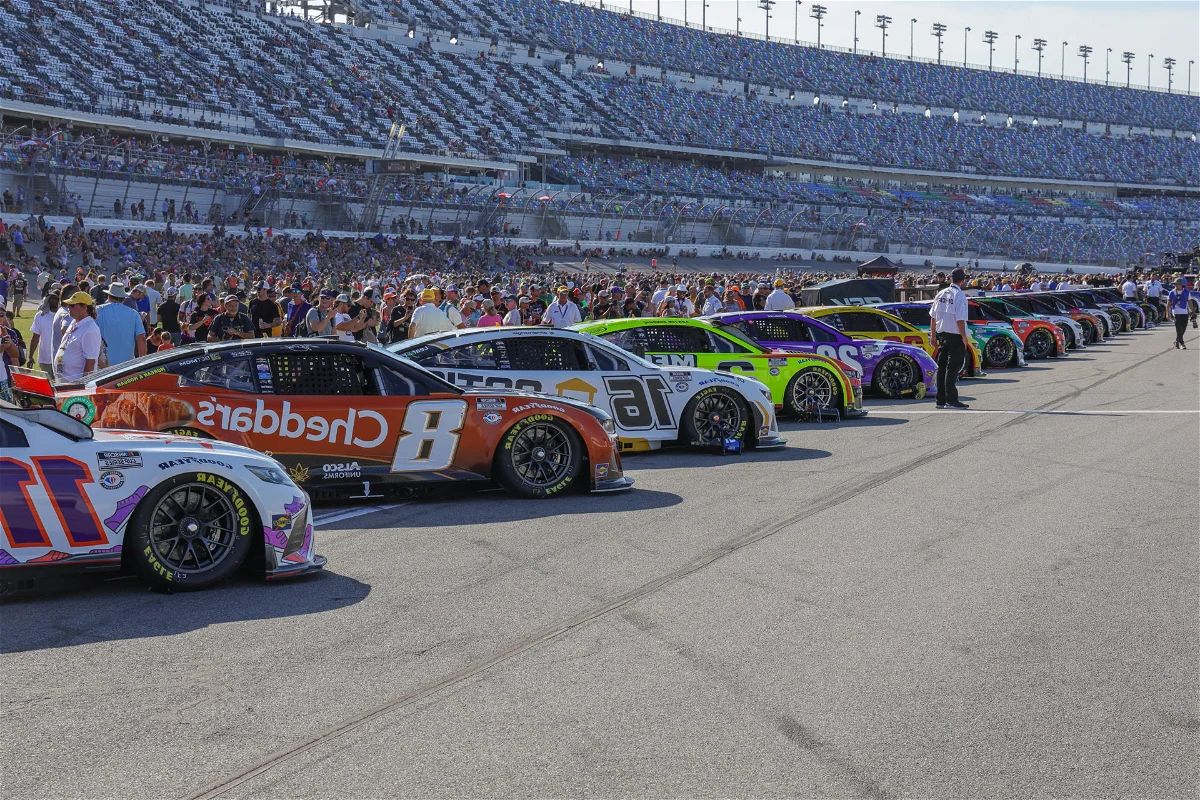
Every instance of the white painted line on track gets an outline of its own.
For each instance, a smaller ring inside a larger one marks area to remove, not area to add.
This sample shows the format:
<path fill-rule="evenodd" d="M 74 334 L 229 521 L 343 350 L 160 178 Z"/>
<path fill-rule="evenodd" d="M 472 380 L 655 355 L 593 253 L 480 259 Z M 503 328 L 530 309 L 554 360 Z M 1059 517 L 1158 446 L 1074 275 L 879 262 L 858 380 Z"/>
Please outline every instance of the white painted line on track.
<path fill-rule="evenodd" d="M 1200 409 L 1148 410 L 1113 409 L 1063 410 L 1045 410 L 1023 409 L 1005 410 L 979 409 L 909 409 L 889 407 L 872 409 L 874 417 L 893 413 L 906 414 L 933 414 L 949 416 L 955 414 L 1007 414 L 1011 415 L 1030 414 L 1053 415 L 1092 415 L 1101 416 L 1147 414 L 1200 414 Z"/>
<path fill-rule="evenodd" d="M 315 525 L 324 525 L 342 521 L 369 514 L 397 509 L 410 504 L 406 502 L 373 506 L 367 506 L 336 511 L 314 516 L 313 521 Z"/>

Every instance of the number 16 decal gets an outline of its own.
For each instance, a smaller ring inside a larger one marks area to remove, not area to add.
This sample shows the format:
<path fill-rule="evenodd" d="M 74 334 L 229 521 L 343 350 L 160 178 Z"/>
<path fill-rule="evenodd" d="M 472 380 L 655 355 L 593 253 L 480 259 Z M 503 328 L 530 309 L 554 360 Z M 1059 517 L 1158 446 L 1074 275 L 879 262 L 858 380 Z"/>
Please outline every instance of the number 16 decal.
<path fill-rule="evenodd" d="M 40 484 L 71 547 L 93 547 L 107 544 L 107 539 L 83 486 L 93 481 L 89 466 L 71 457 L 33 457 L 30 462 L 9 457 L 0 458 L 0 524 L 11 547 L 51 547 L 51 540 L 44 521 L 29 492 L 30 487 Z"/>

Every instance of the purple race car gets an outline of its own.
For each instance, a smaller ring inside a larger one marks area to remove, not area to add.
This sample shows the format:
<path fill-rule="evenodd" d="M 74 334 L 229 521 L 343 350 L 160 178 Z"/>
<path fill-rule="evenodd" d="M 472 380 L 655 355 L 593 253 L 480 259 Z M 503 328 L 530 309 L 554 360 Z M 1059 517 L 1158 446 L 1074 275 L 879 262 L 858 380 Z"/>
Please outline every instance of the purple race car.
<path fill-rule="evenodd" d="M 893 398 L 912 396 L 919 399 L 935 389 L 936 363 L 921 347 L 883 340 L 855 339 L 820 321 L 793 311 L 748 311 L 720 313 L 702 318 L 714 324 L 733 327 L 762 346 L 778 350 L 815 353 L 838 359 L 859 370 L 863 377 L 863 386 L 884 397 Z"/>

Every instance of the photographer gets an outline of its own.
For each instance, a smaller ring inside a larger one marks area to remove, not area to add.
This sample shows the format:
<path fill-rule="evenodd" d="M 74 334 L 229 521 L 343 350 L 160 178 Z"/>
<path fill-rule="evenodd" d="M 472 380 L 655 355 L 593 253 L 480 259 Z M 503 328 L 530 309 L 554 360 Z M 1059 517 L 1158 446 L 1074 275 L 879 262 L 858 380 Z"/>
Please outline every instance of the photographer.
<path fill-rule="evenodd" d="M 413 313 L 417 306 L 417 296 L 415 290 L 409 289 L 404 292 L 402 300 L 392 308 L 387 324 L 391 341 L 396 342 L 403 341 L 409 338 L 409 327 Z"/>
<path fill-rule="evenodd" d="M 352 306 L 350 296 L 342 292 L 335 299 L 334 304 L 333 327 L 334 332 L 339 341 L 352 342 L 356 340 L 356 334 L 366 328 L 369 310 L 360 306 L 354 306 L 358 308 L 357 313 L 352 314 Z"/>
<path fill-rule="evenodd" d="M 349 313 L 351 317 L 361 320 L 361 326 L 354 330 L 352 335 L 355 340 L 370 343 L 378 343 L 378 329 L 381 319 L 376 303 L 376 289 L 366 288 L 350 306 Z"/>

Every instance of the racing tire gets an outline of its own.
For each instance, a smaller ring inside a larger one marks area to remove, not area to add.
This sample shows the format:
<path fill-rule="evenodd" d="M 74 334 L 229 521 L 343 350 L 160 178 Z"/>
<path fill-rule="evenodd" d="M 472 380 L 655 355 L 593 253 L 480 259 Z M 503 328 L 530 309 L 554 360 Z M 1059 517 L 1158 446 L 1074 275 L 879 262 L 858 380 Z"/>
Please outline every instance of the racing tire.
<path fill-rule="evenodd" d="M 1063 333 L 1065 345 L 1065 350 L 1070 350 L 1076 348 L 1076 338 L 1073 330 L 1070 326 L 1063 324 L 1058 326 Z"/>
<path fill-rule="evenodd" d="M 575 484 L 579 476 L 584 458 L 583 443 L 572 427 L 555 417 L 547 414 L 535 414 L 520 420 L 505 433 L 497 452 L 494 471 L 496 480 L 511 493 L 521 497 L 538 499 L 551 497 L 567 491 Z"/>
<path fill-rule="evenodd" d="M 187 473 L 167 479 L 147 493 L 130 520 L 124 549 L 142 578 L 154 588 L 169 591 L 190 591 L 206 588 L 227 578 L 243 564 L 250 552 L 257 517 L 251 502 L 243 490 L 228 480 L 210 473 Z"/>
<path fill-rule="evenodd" d="M 983 360 L 987 368 L 999 368 L 1008 366 L 1016 356 L 1016 346 L 1007 336 L 1001 335 L 991 336 L 984 347 Z"/>
<path fill-rule="evenodd" d="M 893 399 L 901 397 L 904 392 L 912 389 L 920 380 L 919 366 L 906 356 L 900 355 L 893 355 L 887 357 L 877 364 L 874 370 L 872 378 L 872 388 L 875 393 L 886 398 Z"/>
<path fill-rule="evenodd" d="M 1096 326 L 1088 319 L 1081 319 L 1080 324 L 1083 331 L 1085 343 L 1090 345 L 1099 343 L 1098 332 Z"/>
<path fill-rule="evenodd" d="M 1047 358 L 1054 354 L 1056 349 L 1055 339 L 1050 332 L 1042 328 L 1031 333 L 1025 343 L 1026 359 L 1042 359 Z"/>
<path fill-rule="evenodd" d="M 750 411 L 743 398 L 731 391 L 720 387 L 709 387 L 700 391 L 690 400 L 683 410 L 681 430 L 683 443 L 701 446 L 720 446 L 726 438 L 744 439 L 750 423 Z"/>
<path fill-rule="evenodd" d="M 838 380 L 829 370 L 819 367 L 806 367 L 798 372 L 789 383 L 785 393 L 784 404 L 794 416 L 803 416 L 811 412 L 812 408 L 841 410 L 842 404 L 841 390 Z"/>

